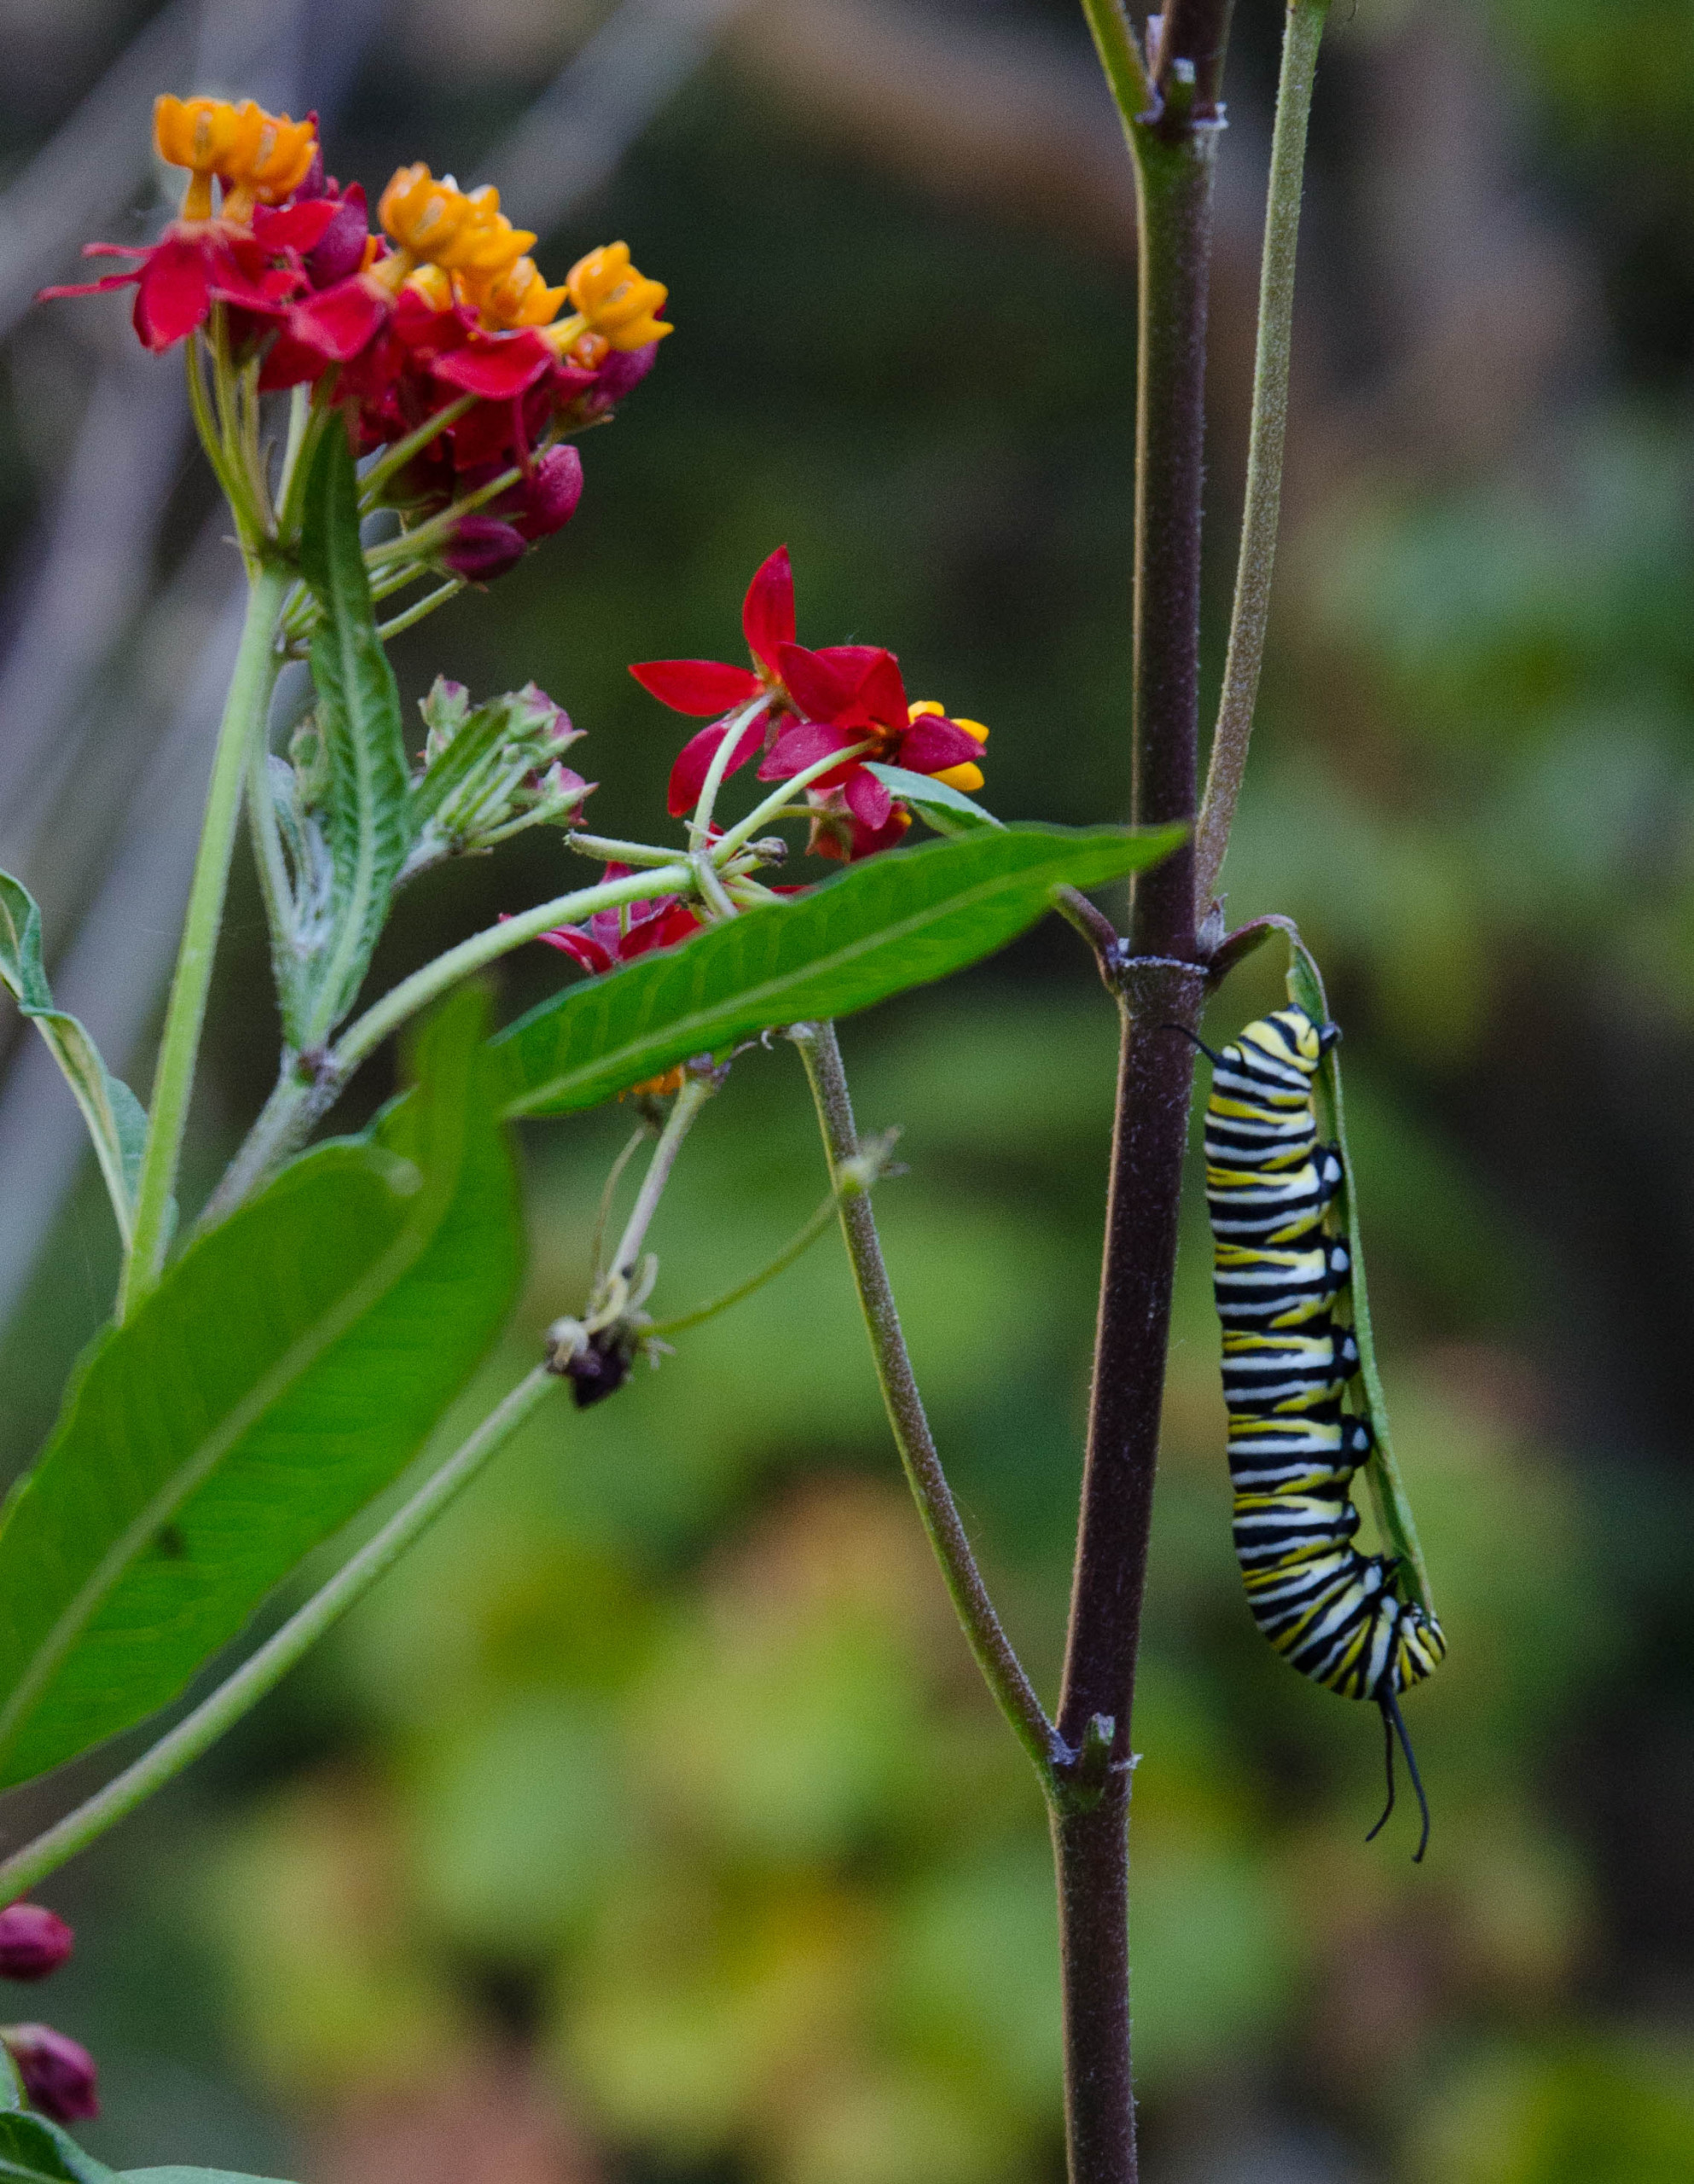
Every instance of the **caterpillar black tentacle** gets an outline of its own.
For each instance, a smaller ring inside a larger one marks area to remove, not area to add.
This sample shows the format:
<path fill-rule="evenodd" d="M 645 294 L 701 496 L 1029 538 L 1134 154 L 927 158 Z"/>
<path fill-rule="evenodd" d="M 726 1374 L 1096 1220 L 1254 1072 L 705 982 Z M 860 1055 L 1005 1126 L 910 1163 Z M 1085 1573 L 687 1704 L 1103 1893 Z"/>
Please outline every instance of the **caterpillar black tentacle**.
<path fill-rule="evenodd" d="M 1343 1176 L 1338 1148 L 1318 1141 L 1313 1080 L 1339 1031 L 1292 1007 L 1251 1025 L 1215 1058 L 1206 1124 L 1207 1194 L 1214 1234 L 1215 1298 L 1223 1327 L 1223 1379 L 1234 1502 L 1233 1539 L 1251 1611 L 1262 1633 L 1300 1672 L 1342 1696 L 1373 1701 L 1382 1710 L 1388 1755 L 1389 1804 L 1372 1836 L 1394 1809 L 1393 1743 L 1403 1749 L 1424 1823 L 1416 1857 L 1422 1859 L 1429 1833 L 1428 1808 L 1397 1695 L 1434 1671 L 1447 1647 L 1435 1616 L 1401 1595 L 1395 1560 L 1364 1554 L 1352 1542 L 1360 1520 L 1351 1483 L 1373 1447 L 1369 1422 L 1342 1407 L 1360 1358 L 1353 1333 L 1336 1314 L 1348 1304 L 1351 1258 L 1327 1222 Z"/>

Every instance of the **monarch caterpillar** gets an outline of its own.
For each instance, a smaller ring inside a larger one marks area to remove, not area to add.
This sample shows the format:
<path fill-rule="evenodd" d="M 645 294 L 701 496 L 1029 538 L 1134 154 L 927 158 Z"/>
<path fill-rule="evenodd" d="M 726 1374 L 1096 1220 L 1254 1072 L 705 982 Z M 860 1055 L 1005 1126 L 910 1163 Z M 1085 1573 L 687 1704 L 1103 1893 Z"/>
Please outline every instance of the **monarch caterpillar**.
<path fill-rule="evenodd" d="M 1368 1421 L 1342 1409 L 1346 1386 L 1360 1364 L 1356 1342 L 1344 1319 L 1349 1301 L 1350 1257 L 1326 1221 L 1343 1176 L 1338 1148 L 1319 1144 L 1313 1080 L 1340 1030 L 1293 1006 L 1250 1025 L 1219 1054 L 1203 1048 L 1215 1066 L 1204 1135 L 1234 1507 L 1233 1541 L 1252 1614 L 1263 1635 L 1300 1672 L 1341 1696 L 1375 1701 L 1384 1717 L 1389 1801 L 1372 1838 L 1393 1811 L 1395 1739 L 1403 1749 L 1424 1821 L 1417 1859 L 1428 1845 L 1429 1811 L 1397 1695 L 1432 1672 L 1444 1656 L 1447 1643 L 1435 1615 L 1400 1594 L 1396 1559 L 1363 1554 L 1352 1542 L 1360 1521 L 1351 1483 L 1374 1445 Z"/>

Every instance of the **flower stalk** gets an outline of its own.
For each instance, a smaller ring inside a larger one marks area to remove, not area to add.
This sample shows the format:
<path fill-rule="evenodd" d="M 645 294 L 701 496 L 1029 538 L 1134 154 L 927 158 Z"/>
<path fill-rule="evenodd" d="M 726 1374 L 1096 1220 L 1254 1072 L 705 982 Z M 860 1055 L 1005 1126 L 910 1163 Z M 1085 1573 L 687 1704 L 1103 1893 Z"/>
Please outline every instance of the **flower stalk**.
<path fill-rule="evenodd" d="M 1196 915 L 1204 919 L 1213 903 L 1245 770 L 1266 637 L 1279 522 L 1286 429 L 1296 267 L 1307 140 L 1319 49 L 1331 0 L 1291 0 L 1287 9 L 1267 203 L 1245 498 L 1227 653 L 1202 809 L 1196 830 Z"/>
<path fill-rule="evenodd" d="M 148 1127 L 138 1181 L 133 1234 L 118 1294 L 118 1316 L 123 1320 L 156 1284 L 163 1270 L 172 1203 L 251 749 L 263 736 L 280 659 L 276 642 L 277 624 L 291 574 L 279 564 L 264 561 L 252 575 L 237 656 L 218 739 L 185 921 L 170 994 L 149 1107 Z"/>

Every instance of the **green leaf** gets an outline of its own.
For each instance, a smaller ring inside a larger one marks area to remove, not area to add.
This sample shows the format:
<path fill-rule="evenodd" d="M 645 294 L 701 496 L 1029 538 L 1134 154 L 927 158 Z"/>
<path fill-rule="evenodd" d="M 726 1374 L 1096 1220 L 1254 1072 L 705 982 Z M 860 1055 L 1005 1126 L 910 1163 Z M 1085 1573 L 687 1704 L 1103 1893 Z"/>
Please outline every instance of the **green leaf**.
<path fill-rule="evenodd" d="M 961 791 L 948 784 L 897 766 L 873 762 L 867 768 L 895 795 L 918 812 L 937 833 L 954 837 L 1004 827 L 1004 823 Z"/>
<path fill-rule="evenodd" d="M 1014 938 L 1043 914 L 1057 886 L 1092 886 L 1155 863 L 1180 843 L 1182 830 L 1065 829 L 1018 826 L 868 858 L 802 897 L 751 910 L 672 950 L 566 990 L 519 1020 L 492 1043 L 502 1111 L 511 1116 L 558 1115 L 588 1107 L 679 1061 L 780 1024 L 844 1014 L 975 962 Z"/>
<path fill-rule="evenodd" d="M 1426 1613 L 1434 1613 L 1426 1567 L 1404 1482 L 1393 1452 L 1384 1391 L 1375 1352 L 1360 1221 L 1356 1177 L 1347 1140 L 1337 1045 L 1331 1047 L 1320 1080 L 1329 1108 L 1329 1119 L 1343 1170 L 1343 1203 L 1351 1266 L 1349 1282 L 1355 1334 L 1360 1355 L 1360 1379 L 1375 1445 L 1365 1472 L 1378 1527 L 1392 1552 L 1400 1558 L 1407 1593 Z M 1291 1000 L 1320 1025 L 1330 1020 L 1321 973 L 1292 921 L 1279 918 L 1273 922 L 1286 932 L 1291 950 L 1287 988 Z"/>
<path fill-rule="evenodd" d="M 376 628 L 359 531 L 357 479 L 346 433 L 334 426 L 322 435 L 306 481 L 300 563 L 323 616 L 311 640 L 310 665 L 330 780 L 324 824 L 334 875 L 328 936 L 321 953 L 304 968 L 299 1022 L 288 1026 L 290 1037 L 301 1048 L 320 1044 L 354 1003 L 387 914 L 394 882 L 404 862 L 414 831 L 398 689 Z"/>
<path fill-rule="evenodd" d="M 0 2184 L 115 2184 L 114 2173 L 83 2151 L 68 2135 L 44 2117 L 15 2110 L 0 2111 Z"/>
<path fill-rule="evenodd" d="M 364 1136 L 317 1147 L 287 1169 L 266 1191 L 192 1246 L 131 1320 L 97 1339 L 80 1368 L 44 1454 L 6 1504 L 0 1535 L 0 1786 L 21 1781 L 67 1760 L 170 1701 L 305 1554 L 351 1519 L 410 1461 L 501 1328 L 522 1267 L 522 1237 L 512 1161 L 481 1084 L 484 1003 L 467 990 L 433 1019 L 420 1043 L 420 1089 L 393 1104 Z"/>
<path fill-rule="evenodd" d="M 89 1129 L 125 1249 L 131 1241 L 135 1193 L 147 1128 L 147 1113 L 131 1090 L 107 1070 L 91 1037 L 75 1017 L 55 1008 L 42 961 L 40 910 L 27 890 L 13 877 L 0 872 L 0 981 L 12 995 L 22 1014 L 36 1025 L 65 1077 Z"/>
<path fill-rule="evenodd" d="M 120 2184 L 280 2184 L 278 2180 L 256 2178 L 246 2174 L 177 2165 L 170 2165 L 121 2172 Z"/>

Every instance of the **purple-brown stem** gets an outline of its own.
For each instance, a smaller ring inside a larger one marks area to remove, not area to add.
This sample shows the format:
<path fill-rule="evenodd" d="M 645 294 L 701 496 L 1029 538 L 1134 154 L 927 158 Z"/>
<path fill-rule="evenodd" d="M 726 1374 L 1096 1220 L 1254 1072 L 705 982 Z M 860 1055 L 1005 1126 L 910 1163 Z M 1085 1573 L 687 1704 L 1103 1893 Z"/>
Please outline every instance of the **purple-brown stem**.
<path fill-rule="evenodd" d="M 1131 2068 L 1127 1931 L 1127 1852 L 1133 1692 L 1148 1549 L 1193 1050 L 1169 1025 L 1195 1025 L 1206 985 L 1196 938 L 1192 845 L 1136 880 L 1128 940 L 1115 965 L 1123 1031 L 1087 1455 L 1059 1730 L 1073 1749 L 1110 1720 L 1111 1763 L 1098 1801 L 1059 1802 L 1053 1827 L 1059 1887 L 1065 2027 L 1067 2127 L 1071 2184 L 1135 2184 L 1138 2172 Z M 1132 813 L 1136 824 L 1193 820 L 1197 806 L 1199 603 L 1204 369 L 1216 95 L 1229 11 L 1226 0 L 1170 0 L 1155 69 L 1161 110 L 1134 127 L 1140 223 Z"/>

